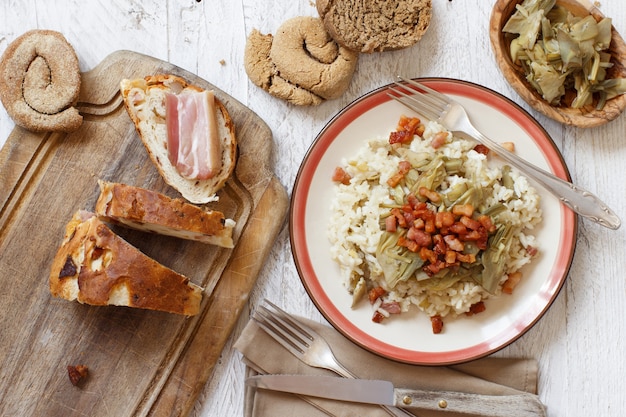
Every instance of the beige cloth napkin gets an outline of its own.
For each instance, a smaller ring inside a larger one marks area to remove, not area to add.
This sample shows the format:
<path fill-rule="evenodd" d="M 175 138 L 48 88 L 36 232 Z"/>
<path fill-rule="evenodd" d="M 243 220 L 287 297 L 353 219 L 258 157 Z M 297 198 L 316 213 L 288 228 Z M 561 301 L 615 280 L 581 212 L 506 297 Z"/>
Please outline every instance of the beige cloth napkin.
<path fill-rule="evenodd" d="M 463 364 L 443 367 L 419 366 L 400 363 L 383 358 L 356 346 L 333 328 L 302 318 L 298 318 L 310 326 L 327 340 L 339 362 L 360 378 L 390 380 L 397 387 L 430 390 L 444 390 L 493 395 L 513 395 L 523 392 L 537 394 L 538 363 L 533 359 L 511 359 L 485 358 Z M 389 417 L 388 412 L 378 406 L 307 397 L 264 390 L 257 390 L 246 387 L 244 417 L 267 417 L 296 416 L 301 417 L 356 416 Z M 257 373 L 278 374 L 336 375 L 333 372 L 308 366 L 295 357 L 266 334 L 254 321 L 250 319 L 234 347 L 242 354 L 249 376 Z M 420 411 L 413 411 L 417 417 L 457 417 L 458 414 L 447 411 Z"/>

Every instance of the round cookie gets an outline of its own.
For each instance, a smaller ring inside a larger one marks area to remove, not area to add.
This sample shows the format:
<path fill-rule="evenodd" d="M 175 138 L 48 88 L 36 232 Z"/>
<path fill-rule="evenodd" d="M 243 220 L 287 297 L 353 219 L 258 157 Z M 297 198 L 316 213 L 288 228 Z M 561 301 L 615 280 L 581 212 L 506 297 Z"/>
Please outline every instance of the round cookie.
<path fill-rule="evenodd" d="M 77 109 L 73 107 L 78 99 L 81 83 L 81 76 L 75 51 L 61 33 L 48 30 L 32 30 L 15 39 L 8 47 L 0 59 L 0 98 L 9 115 L 17 125 L 34 132 L 52 131 L 71 132 L 77 130 L 81 125 L 83 120 Z"/>
<path fill-rule="evenodd" d="M 431 0 L 317 0 L 316 7 L 326 29 L 336 42 L 350 49 L 364 53 L 380 52 L 390 50 L 402 49 L 413 45 L 419 41 L 428 27 L 431 19 L 432 11 Z"/>
<path fill-rule="evenodd" d="M 295 17 L 284 22 L 275 35 L 263 35 L 256 29 L 251 32 L 246 43 L 244 63 L 247 74 L 253 83 L 267 91 L 272 95 L 296 105 L 317 105 L 326 100 L 337 98 L 347 90 L 358 62 L 358 53 L 338 45 L 327 33 L 320 19 L 312 17 Z"/>

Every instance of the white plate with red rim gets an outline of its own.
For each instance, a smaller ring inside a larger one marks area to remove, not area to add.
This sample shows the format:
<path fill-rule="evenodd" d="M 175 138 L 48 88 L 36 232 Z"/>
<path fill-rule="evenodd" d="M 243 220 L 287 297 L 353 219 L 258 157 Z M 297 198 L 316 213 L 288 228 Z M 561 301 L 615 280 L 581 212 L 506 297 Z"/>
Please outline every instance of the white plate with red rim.
<path fill-rule="evenodd" d="M 356 309 L 351 309 L 351 296 L 340 279 L 339 267 L 331 258 L 329 241 L 326 234 L 330 217 L 330 202 L 334 195 L 331 177 L 335 167 L 341 165 L 342 158 L 353 156 L 368 139 L 387 136 L 394 130 L 401 115 L 416 115 L 386 95 L 386 85 L 359 98 L 338 113 L 321 131 L 308 151 L 300 168 L 293 188 L 290 211 L 290 234 L 293 257 L 304 287 L 319 310 L 336 329 L 359 346 L 384 357 L 407 363 L 423 365 L 443 365 L 459 363 L 483 357 L 512 343 L 534 325 L 552 304 L 564 283 L 574 255 L 578 216 L 531 180 L 540 195 L 543 220 L 534 230 L 540 255 L 522 269 L 524 278 L 511 295 L 502 295 L 486 301 L 486 311 L 473 316 L 444 319 L 445 327 L 441 334 L 433 334 L 429 317 L 414 307 L 407 313 L 395 315 L 379 324 L 372 321 L 372 308 L 364 301 Z M 509 99 L 487 88 L 464 81 L 442 78 L 424 78 L 417 80 L 436 90 L 449 95 L 465 106 L 476 127 L 488 136 L 500 142 L 514 141 L 518 155 L 561 178 L 569 180 L 569 172 L 558 149 L 548 134 L 533 117 Z"/>

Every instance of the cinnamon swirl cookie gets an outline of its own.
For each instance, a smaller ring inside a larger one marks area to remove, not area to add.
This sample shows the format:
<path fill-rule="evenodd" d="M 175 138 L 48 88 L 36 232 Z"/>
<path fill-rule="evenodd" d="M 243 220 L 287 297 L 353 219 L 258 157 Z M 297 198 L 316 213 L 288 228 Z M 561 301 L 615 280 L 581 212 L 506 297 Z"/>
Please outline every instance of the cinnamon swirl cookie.
<path fill-rule="evenodd" d="M 8 47 L 0 59 L 0 98 L 9 115 L 17 125 L 31 131 L 55 131 L 70 132 L 79 128 L 83 120 L 77 109 L 73 107 L 76 103 L 80 91 L 81 79 L 77 56 L 73 48 L 60 33 L 48 30 L 32 30 L 15 39 Z"/>
<path fill-rule="evenodd" d="M 267 91 L 272 95 L 296 105 L 318 105 L 324 101 L 339 97 L 346 91 L 354 73 L 358 59 L 358 53 L 337 44 L 326 31 L 321 20 L 313 17 L 295 17 L 284 22 L 275 35 L 263 35 L 256 29 L 252 31 L 247 40 L 244 63 L 246 72 L 253 83 Z"/>

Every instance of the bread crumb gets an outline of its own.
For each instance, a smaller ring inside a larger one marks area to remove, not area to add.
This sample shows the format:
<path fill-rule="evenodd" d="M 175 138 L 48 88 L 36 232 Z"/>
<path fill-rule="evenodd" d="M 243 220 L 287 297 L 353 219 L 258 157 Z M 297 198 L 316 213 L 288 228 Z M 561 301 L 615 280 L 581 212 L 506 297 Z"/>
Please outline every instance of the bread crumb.
<path fill-rule="evenodd" d="M 220 65 L 224 66 L 225 64 L 226 66 L 226 61 L 223 59 L 222 59 L 219 61 Z"/>
<path fill-rule="evenodd" d="M 88 367 L 84 365 L 69 365 L 67 366 L 69 381 L 75 386 L 77 386 L 87 378 L 88 374 Z"/>

